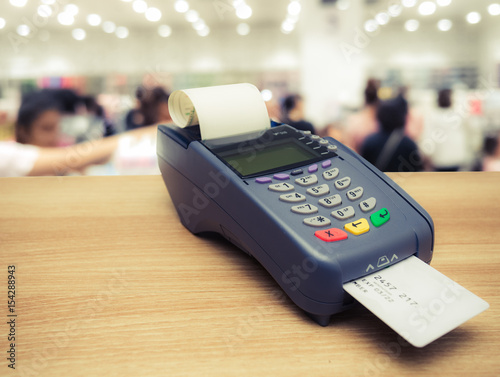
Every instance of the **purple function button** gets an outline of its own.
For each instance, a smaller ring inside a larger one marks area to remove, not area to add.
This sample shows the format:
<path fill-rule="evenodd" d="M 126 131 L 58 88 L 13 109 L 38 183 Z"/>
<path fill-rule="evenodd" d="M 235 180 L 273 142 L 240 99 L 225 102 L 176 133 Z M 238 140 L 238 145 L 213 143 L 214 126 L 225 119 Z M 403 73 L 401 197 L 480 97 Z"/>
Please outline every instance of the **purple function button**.
<path fill-rule="evenodd" d="M 262 184 L 271 183 L 272 181 L 272 179 L 268 177 L 260 177 L 255 179 L 256 182 Z"/>
<path fill-rule="evenodd" d="M 308 172 L 311 173 L 318 171 L 318 165 L 316 164 L 314 164 L 310 166 L 309 165 Z"/>
<path fill-rule="evenodd" d="M 286 180 L 290 178 L 288 174 L 280 173 L 276 174 L 273 177 L 278 180 Z"/>
<path fill-rule="evenodd" d="M 322 167 L 325 168 L 332 166 L 331 165 L 331 160 L 327 160 L 322 162 Z"/>

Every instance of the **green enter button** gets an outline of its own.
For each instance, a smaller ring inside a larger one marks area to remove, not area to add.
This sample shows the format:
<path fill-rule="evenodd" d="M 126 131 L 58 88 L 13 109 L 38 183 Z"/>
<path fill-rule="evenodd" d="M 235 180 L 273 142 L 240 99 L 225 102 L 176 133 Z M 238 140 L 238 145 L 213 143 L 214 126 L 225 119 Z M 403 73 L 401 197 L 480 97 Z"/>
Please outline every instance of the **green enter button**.
<path fill-rule="evenodd" d="M 382 209 L 374 213 L 370 216 L 370 219 L 372 223 L 375 227 L 378 227 L 384 224 L 390 219 L 390 215 L 389 211 L 385 208 L 382 208 Z"/>

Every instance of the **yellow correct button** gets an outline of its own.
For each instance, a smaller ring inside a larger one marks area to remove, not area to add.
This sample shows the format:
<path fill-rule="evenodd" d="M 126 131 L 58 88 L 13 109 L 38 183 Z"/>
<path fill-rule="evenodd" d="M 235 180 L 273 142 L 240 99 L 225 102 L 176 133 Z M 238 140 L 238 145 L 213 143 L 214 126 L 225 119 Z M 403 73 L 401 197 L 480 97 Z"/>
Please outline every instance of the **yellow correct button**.
<path fill-rule="evenodd" d="M 345 225 L 344 228 L 345 230 L 354 235 L 360 235 L 369 231 L 370 227 L 368 222 L 365 218 L 361 218 L 361 219 L 356 220 Z"/>

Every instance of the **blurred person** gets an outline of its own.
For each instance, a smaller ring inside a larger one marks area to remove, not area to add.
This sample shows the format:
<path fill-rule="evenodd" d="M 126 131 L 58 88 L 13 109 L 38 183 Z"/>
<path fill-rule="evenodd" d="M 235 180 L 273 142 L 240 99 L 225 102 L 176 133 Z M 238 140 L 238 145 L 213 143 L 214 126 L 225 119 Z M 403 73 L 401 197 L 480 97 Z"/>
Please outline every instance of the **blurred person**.
<path fill-rule="evenodd" d="M 287 124 L 299 130 L 305 131 L 309 131 L 313 134 L 315 133 L 315 129 L 313 125 L 309 122 L 304 119 L 304 103 L 303 99 L 300 95 L 296 94 L 292 94 L 285 97 L 282 104 L 282 122 Z"/>
<path fill-rule="evenodd" d="M 104 120 L 92 113 L 92 104 L 89 103 L 90 111 L 85 100 L 89 97 L 80 96 L 76 91 L 70 89 L 43 89 L 39 93 L 48 95 L 55 99 L 58 103 L 63 116 L 61 120 L 61 132 L 64 138 L 64 145 L 69 145 L 103 137 L 105 133 L 105 125 Z"/>
<path fill-rule="evenodd" d="M 500 150 L 499 135 L 495 135 L 493 136 L 489 136 L 485 138 L 484 145 L 484 157 L 482 163 L 482 171 L 500 171 Z"/>
<path fill-rule="evenodd" d="M 335 122 L 328 124 L 325 128 L 318 133 L 321 137 L 331 137 L 338 141 L 342 143 L 344 143 L 344 129 L 342 125 L 342 124 Z"/>
<path fill-rule="evenodd" d="M 28 94 L 24 98 L 19 109 L 15 126 L 15 137 L 17 142 L 23 144 L 29 144 L 41 147 L 58 147 L 61 143 L 61 135 L 60 124 L 62 117 L 60 104 L 53 98 L 38 92 Z"/>
<path fill-rule="evenodd" d="M 364 105 L 363 109 L 349 117 L 346 122 L 346 127 L 344 135 L 344 143 L 349 147 L 359 153 L 362 145 L 367 136 L 374 133 L 378 130 L 378 126 L 376 117 L 377 107 L 379 103 L 379 99 L 378 92 L 380 84 L 378 80 L 373 79 L 369 79 L 364 90 Z"/>
<path fill-rule="evenodd" d="M 45 175 L 61 175 L 66 173 L 83 169 L 91 165 L 103 163 L 110 159 L 120 148 L 120 144 L 124 141 L 128 143 L 130 138 L 137 140 L 145 137 L 150 138 L 154 138 L 158 129 L 154 126 L 151 126 L 102 139 L 94 140 L 71 146 L 58 148 L 50 147 L 41 147 L 13 142 L 4 142 L 0 141 L 0 177 L 38 176 Z"/>
<path fill-rule="evenodd" d="M 65 88 L 47 88 L 32 93 L 38 93 L 39 95 L 53 99 L 58 105 L 61 112 L 68 114 L 80 114 L 85 111 L 85 105 L 81 97 L 74 90 Z"/>
<path fill-rule="evenodd" d="M 129 130 L 154 124 L 166 123 L 171 121 L 168 104 L 169 93 L 161 87 L 148 88 L 141 86 L 136 90 L 137 108 L 131 110 L 127 113 L 125 121 L 127 130 Z"/>
<path fill-rule="evenodd" d="M 415 142 L 405 135 L 406 111 L 396 99 L 392 99 L 379 104 L 376 115 L 379 126 L 379 131 L 368 136 L 363 143 L 361 147 L 360 153 L 363 157 L 382 171 L 388 172 L 421 171 L 423 167 L 423 162 L 417 146 Z"/>
<path fill-rule="evenodd" d="M 116 133 L 116 130 L 112 122 L 107 119 L 104 109 L 97 101 L 94 96 L 83 96 L 82 100 L 85 106 L 87 114 L 97 119 L 103 123 L 104 131 L 104 137 L 110 136 Z"/>
<path fill-rule="evenodd" d="M 409 106 L 407 98 L 408 88 L 407 86 L 403 86 L 399 87 L 398 92 L 394 99 L 396 103 L 398 103 L 404 113 L 408 114 L 409 110 Z"/>
<path fill-rule="evenodd" d="M 44 147 L 65 146 L 102 137 L 104 135 L 105 125 L 104 120 L 87 110 L 84 97 L 77 95 L 74 91 L 67 89 L 43 89 L 28 94 L 24 96 L 19 110 L 16 125 L 16 140 L 21 143 Z"/>
<path fill-rule="evenodd" d="M 419 140 L 423 131 L 423 120 L 421 116 L 410 106 L 407 98 L 408 94 L 408 86 L 402 86 L 398 89 L 398 93 L 395 98 L 395 99 L 400 105 L 407 115 L 406 122 L 405 130 L 406 134 L 410 139 L 415 140 Z"/>
<path fill-rule="evenodd" d="M 281 114 L 281 110 L 279 105 L 277 101 L 274 99 L 272 99 L 264 102 L 270 119 L 278 123 L 280 123 Z"/>
<path fill-rule="evenodd" d="M 437 100 L 437 108 L 430 112 L 424 121 L 424 132 L 420 143 L 432 146 L 423 149 L 428 157 L 432 166 L 435 171 L 457 171 L 466 166 L 469 160 L 469 155 L 467 137 L 467 125 L 463 118 L 456 113 L 452 108 L 452 93 L 451 89 L 443 89 L 438 91 Z"/>

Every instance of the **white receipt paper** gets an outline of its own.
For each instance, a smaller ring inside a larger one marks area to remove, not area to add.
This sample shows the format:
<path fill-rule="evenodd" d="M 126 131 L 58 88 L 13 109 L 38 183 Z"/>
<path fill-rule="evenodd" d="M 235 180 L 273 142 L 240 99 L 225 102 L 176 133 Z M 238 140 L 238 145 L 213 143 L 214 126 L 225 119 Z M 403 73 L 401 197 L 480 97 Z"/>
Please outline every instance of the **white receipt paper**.
<path fill-rule="evenodd" d="M 385 269 L 343 285 L 346 291 L 406 340 L 416 347 L 423 347 L 437 339 L 490 307 L 488 303 L 444 275 L 416 257 L 412 256 Z"/>
<path fill-rule="evenodd" d="M 177 126 L 182 127 L 199 124 L 202 140 L 209 140 L 265 130 L 270 128 L 270 121 L 266 106 L 258 89 L 252 85 L 247 83 L 189 89 L 174 91 L 169 98 L 169 110 L 172 118 Z"/>

